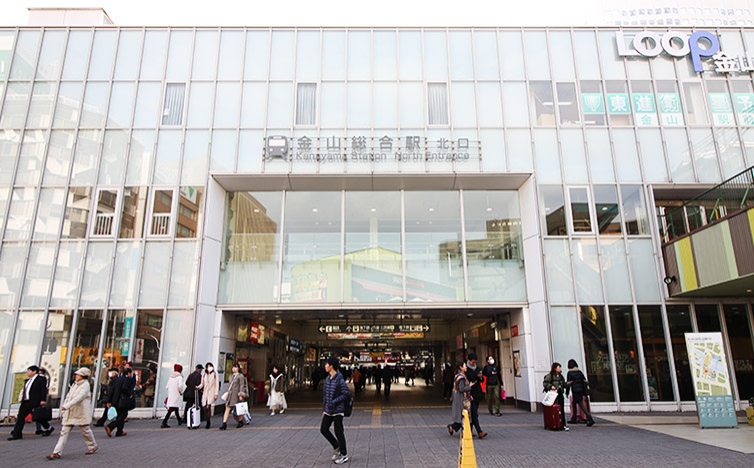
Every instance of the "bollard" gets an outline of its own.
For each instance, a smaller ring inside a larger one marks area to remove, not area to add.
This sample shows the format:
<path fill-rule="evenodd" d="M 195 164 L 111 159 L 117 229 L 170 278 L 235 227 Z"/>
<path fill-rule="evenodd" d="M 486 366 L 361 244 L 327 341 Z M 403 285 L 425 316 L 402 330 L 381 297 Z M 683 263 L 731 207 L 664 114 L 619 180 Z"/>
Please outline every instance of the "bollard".
<path fill-rule="evenodd" d="M 458 468 L 476 468 L 477 464 L 474 447 L 468 410 L 463 409 L 463 428 L 461 432 L 460 442 L 459 446 L 458 463 Z"/>

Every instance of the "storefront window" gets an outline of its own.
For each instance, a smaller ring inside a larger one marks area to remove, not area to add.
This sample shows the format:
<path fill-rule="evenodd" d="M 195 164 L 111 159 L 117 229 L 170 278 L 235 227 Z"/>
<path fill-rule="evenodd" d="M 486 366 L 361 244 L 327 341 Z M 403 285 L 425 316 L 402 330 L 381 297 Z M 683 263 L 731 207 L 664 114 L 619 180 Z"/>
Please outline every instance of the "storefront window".
<path fill-rule="evenodd" d="M 68 360 L 68 353 L 73 314 L 73 310 L 50 310 L 48 317 L 42 349 L 42 353 L 39 366 L 47 371 L 49 391 L 48 395 L 49 403 L 54 407 L 59 407 L 63 388 L 67 385 L 66 378 L 66 364 Z"/>
<path fill-rule="evenodd" d="M 649 234 L 649 226 L 642 187 L 638 185 L 620 185 L 622 201 L 622 209 L 625 222 L 625 232 L 629 235 L 645 235 Z"/>
<path fill-rule="evenodd" d="M 621 235 L 621 221 L 620 214 L 617 191 L 615 185 L 596 185 L 593 187 L 595 202 L 595 207 L 599 234 L 604 235 Z"/>
<path fill-rule="evenodd" d="M 158 367 L 163 327 L 163 310 L 138 310 L 137 315 L 137 324 L 132 355 L 134 370 L 139 378 L 137 381 L 142 387 L 140 395 L 136 400 L 137 406 L 150 408 L 154 405 L 157 383 L 156 379 Z M 192 340 L 192 333 L 183 337 L 190 347 Z M 172 371 L 172 364 L 168 376 Z"/>
<path fill-rule="evenodd" d="M 643 383 L 641 376 L 636 336 L 636 330 L 631 306 L 610 306 L 610 315 L 613 343 L 614 348 L 620 398 L 622 402 L 644 401 Z"/>
<path fill-rule="evenodd" d="M 719 332 L 722 330 L 717 305 L 711 304 L 700 304 L 694 306 L 697 323 L 697 332 Z"/>
<path fill-rule="evenodd" d="M 162 403 L 167 395 L 167 382 L 173 372 L 173 368 L 176 363 L 183 365 L 183 380 L 193 371 L 194 363 L 190 361 L 193 341 L 193 311 L 167 310 L 165 317 L 161 362 L 157 395 L 157 401 Z M 143 375 L 137 375 L 137 382 L 141 379 Z"/>
<path fill-rule="evenodd" d="M 19 403 L 18 396 L 27 378 L 26 371 L 29 366 L 38 365 L 37 358 L 39 351 L 39 346 L 44 328 L 44 311 L 20 311 L 17 322 L 9 372 L 6 379 L 2 408 L 8 408 Z"/>
<path fill-rule="evenodd" d="M 590 399 L 595 402 L 615 402 L 611 362 L 605 320 L 604 306 L 580 306 L 580 312 L 582 333 L 584 342 L 585 357 L 584 372 L 588 375 L 591 391 Z"/>
<path fill-rule="evenodd" d="M 735 372 L 739 400 L 746 400 L 754 396 L 754 348 L 750 331 L 749 311 L 746 304 L 739 304 L 731 305 L 727 304 L 723 306 L 731 353 L 730 359 Z"/>
<path fill-rule="evenodd" d="M 671 382 L 672 378 L 667 352 L 667 346 L 664 333 L 660 306 L 639 306 L 638 309 L 645 363 L 647 371 L 647 378 L 650 401 L 675 401 Z"/>
<path fill-rule="evenodd" d="M 695 398 L 692 375 L 689 360 L 685 339 L 685 333 L 689 333 L 693 332 L 691 321 L 691 316 L 688 305 L 667 305 L 667 311 L 668 323 L 670 331 L 671 344 L 675 361 L 676 378 L 678 386 L 681 401 L 693 401 Z"/>
<path fill-rule="evenodd" d="M 593 228 L 590 210 L 589 196 L 587 187 L 570 187 L 568 191 L 569 195 L 571 222 L 571 231 L 575 233 L 589 233 L 593 232 Z"/>
<path fill-rule="evenodd" d="M 551 307 L 549 316 L 551 324 L 553 347 L 553 354 L 555 361 L 563 364 L 567 363 L 569 359 L 575 359 L 579 364 L 581 370 L 586 374 L 589 381 L 589 371 L 588 367 L 581 364 L 583 343 L 580 339 L 579 320 L 575 307 L 570 307 Z"/>
<path fill-rule="evenodd" d="M 469 301 L 524 301 L 526 297 L 521 232 L 521 223 L 517 191 L 464 191 L 463 196 L 466 237 L 466 258 L 468 275 Z"/>
<path fill-rule="evenodd" d="M 92 377 L 94 377 L 98 368 L 100 369 L 100 383 L 107 385 L 107 371 L 99 366 L 100 362 L 99 360 L 100 344 L 102 334 L 103 318 L 104 314 L 102 310 L 80 310 L 78 313 L 78 318 L 74 335 L 71 363 L 71 374 L 82 367 L 88 367 L 92 372 Z M 93 393 L 97 392 L 95 397 L 95 401 L 102 396 L 102 388 L 96 384 Z"/>
<path fill-rule="evenodd" d="M 565 203 L 562 186 L 554 186 L 544 185 L 540 187 L 541 204 L 544 215 L 544 224 L 548 236 L 562 236 L 567 235 L 565 213 Z"/>

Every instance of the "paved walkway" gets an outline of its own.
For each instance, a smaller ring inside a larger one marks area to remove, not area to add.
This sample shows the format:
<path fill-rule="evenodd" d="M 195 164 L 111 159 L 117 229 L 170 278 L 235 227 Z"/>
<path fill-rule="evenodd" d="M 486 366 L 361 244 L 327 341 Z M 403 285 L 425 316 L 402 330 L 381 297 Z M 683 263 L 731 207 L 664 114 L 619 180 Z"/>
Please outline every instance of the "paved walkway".
<path fill-rule="evenodd" d="M 305 392 L 288 395 L 290 407 L 283 415 L 271 416 L 260 407 L 252 407 L 253 418 L 251 426 L 218 432 L 219 416 L 212 419 L 213 428 L 190 431 L 171 422 L 172 429 L 159 429 L 159 420 L 133 420 L 126 425 L 127 437 L 108 439 L 102 429 L 95 428 L 100 449 L 94 456 L 84 456 L 85 447 L 79 433 L 72 432 L 61 460 L 49 462 L 43 458 L 54 448 L 59 428 L 48 439 L 33 435 L 33 427 L 27 425 L 25 439 L 18 441 L 0 440 L 0 466 L 14 467 L 35 466 L 48 463 L 64 466 L 149 467 L 199 466 L 214 467 L 248 466 L 255 467 L 330 467 L 332 450 L 320 434 L 320 393 Z M 479 467 L 624 467 L 754 467 L 754 455 L 694 441 L 694 430 L 707 434 L 723 434 L 718 430 L 699 430 L 694 416 L 692 425 L 679 423 L 635 427 L 620 423 L 621 414 L 598 417 L 595 427 L 575 426 L 568 432 L 552 432 L 543 430 L 541 413 L 530 413 L 506 407 L 501 418 L 492 417 L 483 411 L 481 417 L 482 428 L 490 434 L 488 438 L 474 441 Z M 351 467 L 457 467 L 458 437 L 450 437 L 445 427 L 450 420 L 449 404 L 441 399 L 437 387 L 418 386 L 409 388 L 397 383 L 394 387 L 390 402 L 384 402 L 371 387 L 357 399 L 353 416 L 346 420 L 346 435 Z M 745 424 L 733 432 L 742 440 L 741 446 L 754 447 L 754 428 Z M 660 430 L 664 425 L 689 434 L 673 434 L 674 430 Z"/>

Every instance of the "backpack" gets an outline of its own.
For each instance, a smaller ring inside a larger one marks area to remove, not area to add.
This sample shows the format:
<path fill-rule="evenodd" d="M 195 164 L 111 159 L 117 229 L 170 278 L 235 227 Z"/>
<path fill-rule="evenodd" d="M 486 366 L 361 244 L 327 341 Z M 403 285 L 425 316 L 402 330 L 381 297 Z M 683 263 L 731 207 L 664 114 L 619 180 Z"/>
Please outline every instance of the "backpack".
<path fill-rule="evenodd" d="M 345 417 L 349 417 L 352 415 L 353 409 L 353 405 L 354 401 L 353 400 L 353 396 L 349 394 L 349 398 L 345 401 L 344 414 Z"/>

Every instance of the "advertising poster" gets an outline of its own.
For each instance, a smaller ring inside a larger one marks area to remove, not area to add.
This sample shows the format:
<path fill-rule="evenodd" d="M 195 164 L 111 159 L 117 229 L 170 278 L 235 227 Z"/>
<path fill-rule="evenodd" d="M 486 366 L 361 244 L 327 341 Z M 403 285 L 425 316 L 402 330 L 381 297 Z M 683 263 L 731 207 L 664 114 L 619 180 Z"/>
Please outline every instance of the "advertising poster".
<path fill-rule="evenodd" d="M 716 332 L 712 333 L 686 333 L 685 338 L 694 385 L 700 427 L 737 427 L 736 415 L 731 388 L 729 370 L 721 333 Z"/>

